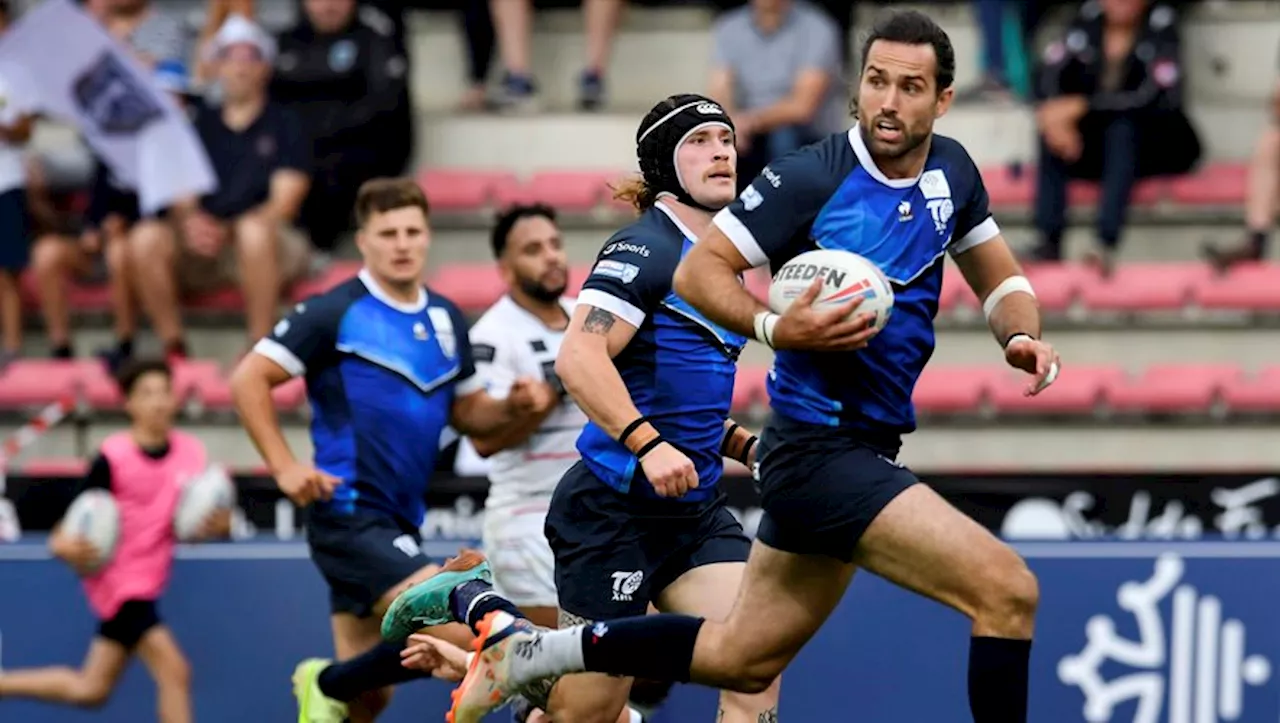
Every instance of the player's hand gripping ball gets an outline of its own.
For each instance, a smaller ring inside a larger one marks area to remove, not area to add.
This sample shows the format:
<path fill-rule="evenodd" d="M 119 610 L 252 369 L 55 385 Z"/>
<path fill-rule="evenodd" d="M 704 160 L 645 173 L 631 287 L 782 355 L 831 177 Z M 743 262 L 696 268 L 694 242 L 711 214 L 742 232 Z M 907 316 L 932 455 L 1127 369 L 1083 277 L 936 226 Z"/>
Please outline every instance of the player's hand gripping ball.
<path fill-rule="evenodd" d="M 814 250 L 796 256 L 779 269 L 770 286 L 769 303 L 771 310 L 780 315 L 773 332 L 774 348 L 828 351 L 845 351 L 863 348 L 889 322 L 894 302 L 892 285 L 875 264 L 854 253 L 835 250 Z"/>

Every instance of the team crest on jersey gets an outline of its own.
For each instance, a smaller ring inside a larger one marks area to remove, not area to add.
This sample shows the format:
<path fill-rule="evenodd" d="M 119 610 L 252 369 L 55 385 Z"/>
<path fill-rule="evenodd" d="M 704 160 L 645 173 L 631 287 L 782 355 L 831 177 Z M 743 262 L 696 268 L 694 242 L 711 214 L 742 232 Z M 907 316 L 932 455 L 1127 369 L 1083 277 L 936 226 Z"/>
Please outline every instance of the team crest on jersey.
<path fill-rule="evenodd" d="M 451 359 L 456 358 L 457 352 L 457 342 L 452 320 L 447 310 L 442 308 L 432 307 L 427 310 L 432 326 L 435 330 L 437 342 L 445 356 Z"/>
<path fill-rule="evenodd" d="M 425 341 L 428 337 L 428 333 L 424 324 L 420 322 L 416 322 L 412 327 L 412 331 L 415 338 L 420 341 Z"/>

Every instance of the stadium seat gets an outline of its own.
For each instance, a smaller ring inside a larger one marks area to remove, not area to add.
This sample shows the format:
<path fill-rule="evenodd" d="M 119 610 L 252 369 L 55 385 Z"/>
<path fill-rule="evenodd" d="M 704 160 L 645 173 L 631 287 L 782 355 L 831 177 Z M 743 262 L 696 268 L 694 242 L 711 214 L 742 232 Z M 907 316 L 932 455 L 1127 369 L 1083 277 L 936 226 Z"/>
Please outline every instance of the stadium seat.
<path fill-rule="evenodd" d="M 570 267 L 568 283 L 566 289 L 566 294 L 576 297 L 581 290 L 583 285 L 590 274 L 592 269 L 592 265 L 576 265 Z"/>
<path fill-rule="evenodd" d="M 91 367 L 102 368 L 102 363 L 98 361 L 18 360 L 11 364 L 0 376 L 0 407 L 14 409 L 49 404 L 57 401 L 75 397 L 82 389 L 85 375 L 94 373 Z"/>
<path fill-rule="evenodd" d="M 419 182 L 433 210 L 452 212 L 472 212 L 484 210 L 493 203 L 496 189 L 515 183 L 515 176 L 511 172 L 458 169 L 430 169 L 419 175 Z"/>
<path fill-rule="evenodd" d="M 576 172 L 563 171 L 535 173 L 528 181 L 534 200 L 552 207 L 561 212 L 584 213 L 591 211 L 601 205 L 608 189 L 607 184 L 612 174 L 599 171 L 590 171 Z"/>
<path fill-rule="evenodd" d="M 1162 179 L 1148 179 L 1139 181 L 1135 186 L 1131 196 L 1131 203 L 1135 206 L 1149 206 L 1158 203 L 1168 195 L 1168 183 Z M 1093 206 L 1099 202 L 1101 195 L 1100 183 L 1091 181 L 1076 180 L 1068 186 L 1068 206 Z"/>
<path fill-rule="evenodd" d="M 454 264 L 440 266 L 428 281 L 429 287 L 455 303 L 465 314 L 479 314 L 486 310 L 505 293 L 506 288 L 495 265 L 488 263 Z"/>
<path fill-rule="evenodd" d="M 952 414 L 978 411 L 984 399 L 988 385 L 999 370 L 992 367 L 937 367 L 927 366 L 914 386 L 912 398 L 918 412 L 930 414 Z"/>
<path fill-rule="evenodd" d="M 81 478 L 87 474 L 89 465 L 88 460 L 73 458 L 61 458 L 41 459 L 37 458 L 16 465 L 16 471 L 31 477 L 55 479 L 60 478 Z"/>
<path fill-rule="evenodd" d="M 1172 201 L 1184 205 L 1233 206 L 1243 203 L 1246 194 L 1247 174 L 1247 167 L 1240 163 L 1213 163 L 1195 173 L 1177 178 L 1169 181 L 1169 194 Z"/>
<path fill-rule="evenodd" d="M 766 387 L 768 372 L 768 367 L 760 367 L 740 366 L 737 371 L 731 407 L 734 412 L 748 412 L 758 405 L 768 403 L 768 398 Z"/>
<path fill-rule="evenodd" d="M 231 410 L 234 405 L 228 380 L 219 375 L 197 377 L 193 385 L 193 395 L 207 408 L 220 411 Z M 300 377 L 292 379 L 273 389 L 272 394 L 277 409 L 284 411 L 296 411 L 306 400 L 305 381 Z"/>
<path fill-rule="evenodd" d="M 1242 373 L 1239 367 L 1229 364 L 1158 364 L 1150 367 L 1136 378 L 1122 380 L 1112 385 L 1107 392 L 1107 401 L 1114 410 L 1122 412 L 1177 413 L 1203 413 L 1208 412 L 1227 384 L 1240 379 Z"/>
<path fill-rule="evenodd" d="M 769 295 L 770 286 L 772 282 L 772 278 L 767 268 L 758 268 L 749 271 L 744 274 L 744 286 L 755 298 L 767 304 Z"/>
<path fill-rule="evenodd" d="M 939 311 L 950 313 L 961 307 L 968 309 L 977 309 L 981 307 L 976 296 L 970 288 L 958 268 L 952 262 L 944 262 L 943 282 L 939 298 Z"/>
<path fill-rule="evenodd" d="M 323 271 L 309 278 L 300 281 L 291 288 L 288 295 L 291 302 L 296 303 L 329 290 L 355 276 L 363 265 L 358 261 L 333 261 Z"/>
<path fill-rule="evenodd" d="M 981 171 L 984 184 L 988 193 L 990 205 L 994 208 L 1028 206 L 1034 201 L 1035 193 L 1034 169 L 1025 165 L 1017 167 L 1005 164 L 986 168 Z"/>
<path fill-rule="evenodd" d="M 1039 263 L 1026 265 L 1024 272 L 1034 289 L 1040 306 L 1045 311 L 1066 312 L 1077 299 L 1081 289 L 1097 281 L 1098 275 L 1096 270 L 1086 265 L 1075 263 Z"/>
<path fill-rule="evenodd" d="M 242 312 L 244 308 L 244 299 L 239 285 L 234 285 L 193 296 L 184 301 L 184 306 L 191 309 L 209 312 Z"/>
<path fill-rule="evenodd" d="M 1123 369 L 1117 365 L 1072 365 L 1051 386 L 1034 396 L 1026 396 L 1026 391 L 1032 380 L 1031 376 L 1013 369 L 1004 370 L 994 379 L 989 391 L 992 405 L 998 414 L 1088 415 L 1092 413 L 1104 399 L 1108 386 L 1124 379 Z"/>
<path fill-rule="evenodd" d="M 1222 388 L 1222 398 L 1228 409 L 1233 412 L 1259 412 L 1276 413 L 1280 412 L 1280 366 L 1270 366 L 1262 369 L 1255 375 L 1248 377 L 1241 377 L 1230 380 Z"/>
<path fill-rule="evenodd" d="M 1116 311 L 1156 311 L 1181 309 L 1190 302 L 1196 286 L 1210 278 L 1213 272 L 1209 265 L 1198 263 L 1131 263 L 1118 266 L 1110 278 L 1096 278 L 1081 288 L 1080 298 L 1085 307 L 1091 310 Z"/>
<path fill-rule="evenodd" d="M 1194 301 L 1203 309 L 1224 309 L 1254 311 L 1280 311 L 1280 265 L 1265 263 L 1252 263 L 1237 266 L 1224 275 L 1204 279 L 1196 287 L 1193 294 Z"/>

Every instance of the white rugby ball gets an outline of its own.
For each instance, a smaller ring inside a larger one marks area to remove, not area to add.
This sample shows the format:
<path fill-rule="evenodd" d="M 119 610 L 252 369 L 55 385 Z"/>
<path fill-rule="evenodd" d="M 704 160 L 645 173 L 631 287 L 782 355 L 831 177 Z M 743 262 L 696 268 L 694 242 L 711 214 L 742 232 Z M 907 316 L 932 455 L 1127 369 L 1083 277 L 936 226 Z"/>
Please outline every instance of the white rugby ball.
<path fill-rule="evenodd" d="M 211 464 L 199 474 L 187 481 L 183 488 L 174 515 L 174 532 L 179 541 L 189 541 L 195 539 L 207 519 L 217 510 L 233 508 L 236 500 L 236 491 L 234 483 L 226 469 L 219 464 Z"/>
<path fill-rule="evenodd" d="M 102 489 L 89 489 L 77 496 L 70 505 L 63 519 L 62 529 L 65 533 L 85 539 L 101 554 L 100 560 L 89 569 L 94 572 L 106 565 L 113 557 L 119 540 L 120 528 L 120 519 L 118 507 L 110 492 Z"/>
<path fill-rule="evenodd" d="M 854 314 L 875 313 L 874 328 L 882 329 L 889 320 L 894 303 L 894 294 L 892 285 L 876 265 L 863 257 L 849 251 L 820 249 L 799 254 L 782 266 L 774 277 L 769 289 L 769 306 L 775 313 L 782 314 L 820 277 L 824 279 L 824 285 L 814 302 L 814 308 L 837 306 L 861 296 L 862 302 L 855 310 Z"/>

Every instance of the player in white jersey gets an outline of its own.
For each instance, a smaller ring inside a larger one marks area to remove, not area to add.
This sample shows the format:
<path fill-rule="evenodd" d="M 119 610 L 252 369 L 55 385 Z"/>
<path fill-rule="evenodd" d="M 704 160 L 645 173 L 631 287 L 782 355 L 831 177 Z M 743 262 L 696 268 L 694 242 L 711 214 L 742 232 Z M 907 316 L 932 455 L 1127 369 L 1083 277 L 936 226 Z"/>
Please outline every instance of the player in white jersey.
<path fill-rule="evenodd" d="M 543 530 L 551 495 L 561 477 L 579 458 L 575 444 L 587 418 L 565 391 L 555 374 L 554 363 L 575 302 L 564 294 L 568 280 L 567 261 L 553 209 L 540 205 L 517 205 L 500 214 L 492 234 L 492 248 L 508 291 L 470 330 L 477 371 L 492 396 L 502 397 L 518 376 L 541 380 L 534 393 L 539 405 L 527 420 L 487 437 L 469 439 L 479 455 L 490 459 L 490 488 L 486 504 L 483 543 L 493 570 L 495 588 L 540 624 L 555 628 L 558 613 L 553 555 Z"/>

